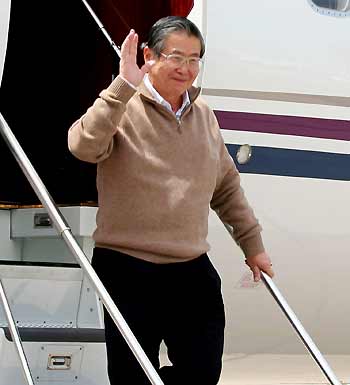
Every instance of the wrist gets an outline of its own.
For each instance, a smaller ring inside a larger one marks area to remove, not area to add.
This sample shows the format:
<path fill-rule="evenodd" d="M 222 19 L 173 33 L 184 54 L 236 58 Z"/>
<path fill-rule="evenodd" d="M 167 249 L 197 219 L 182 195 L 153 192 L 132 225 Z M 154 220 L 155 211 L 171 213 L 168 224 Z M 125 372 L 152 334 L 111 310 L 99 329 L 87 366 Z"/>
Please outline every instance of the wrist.
<path fill-rule="evenodd" d="M 120 75 L 121 79 L 126 82 L 129 86 L 136 90 L 137 88 L 137 86 L 135 85 L 124 76 L 121 74 Z"/>

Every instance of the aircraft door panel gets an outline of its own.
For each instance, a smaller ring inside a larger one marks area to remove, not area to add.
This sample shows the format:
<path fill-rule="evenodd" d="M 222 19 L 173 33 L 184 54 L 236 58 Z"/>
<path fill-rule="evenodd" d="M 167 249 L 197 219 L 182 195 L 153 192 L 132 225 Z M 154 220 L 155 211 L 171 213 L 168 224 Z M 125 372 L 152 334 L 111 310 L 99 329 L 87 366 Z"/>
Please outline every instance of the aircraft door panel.
<path fill-rule="evenodd" d="M 3 0 L 0 4 L 0 85 L 1 83 L 3 69 L 5 58 L 7 42 L 8 32 L 10 9 L 10 0 Z"/>
<path fill-rule="evenodd" d="M 47 3 L 12 0 L 8 47 L 0 92 L 1 112 L 55 201 L 61 205 L 96 204 L 97 198 L 95 183 L 95 174 L 96 166 L 74 158 L 67 149 L 67 131 L 71 124 L 82 115 L 95 99 L 103 88 L 107 87 L 112 79 L 119 71 L 119 60 L 102 33 L 82 2 L 61 2 L 52 7 Z M 130 28 L 134 28 L 140 33 L 140 42 L 147 39 L 146 32 L 158 18 L 171 14 L 187 15 L 193 6 L 193 0 L 171 1 L 154 0 L 149 2 L 137 0 L 127 2 L 90 0 L 89 3 L 101 20 L 117 45 L 121 45 Z M 0 140 L 0 163 L 7 166 L 2 169 L 2 177 L 6 182 L 0 190 L 0 203 L 26 205 L 39 204 L 38 200 L 3 141 Z M 5 45 L 5 32 L 9 10 L 9 1 L 2 1 L 0 8 L 1 14 L 0 71 L 2 68 Z"/>

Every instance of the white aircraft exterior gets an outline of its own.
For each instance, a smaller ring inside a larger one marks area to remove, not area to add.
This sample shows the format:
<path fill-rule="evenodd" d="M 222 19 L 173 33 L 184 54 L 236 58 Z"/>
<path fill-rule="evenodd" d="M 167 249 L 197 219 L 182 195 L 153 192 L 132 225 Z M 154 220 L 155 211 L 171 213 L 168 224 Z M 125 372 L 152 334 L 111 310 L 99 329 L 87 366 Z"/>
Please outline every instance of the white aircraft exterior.
<path fill-rule="evenodd" d="M 350 308 L 348 297 L 350 290 L 350 229 L 349 225 L 350 211 L 350 52 L 349 48 L 350 24 L 350 0 L 268 0 L 222 1 L 197 0 L 189 17 L 200 27 L 207 42 L 203 68 L 197 82 L 202 88 L 202 95 L 216 113 L 226 144 L 240 171 L 243 188 L 262 226 L 265 246 L 272 259 L 276 275 L 274 281 L 322 353 L 335 357 L 329 362 L 339 366 L 339 376 L 342 382 L 350 382 Z M 18 327 L 27 329 L 23 344 L 36 384 L 62 384 L 107 385 L 104 344 L 99 340 L 100 334 L 90 334 L 91 341 L 73 338 L 74 330 L 103 329 L 101 305 L 90 284 L 79 268 L 56 266 L 72 261 L 72 257 L 54 229 L 32 226 L 46 210 L 33 208 L 13 209 L 3 208 L 0 213 L 0 274 Z M 227 317 L 225 355 L 227 359 L 241 359 L 255 355 L 306 355 L 305 348 L 263 284 L 254 284 L 241 252 L 215 214 L 211 212 L 208 238 L 211 245 L 210 255 L 222 278 Z M 18 358 L 8 335 L 5 315 L 0 305 L 0 385 L 25 385 Z M 90 258 L 93 245 L 91 238 L 96 207 L 63 207 L 62 212 L 86 255 Z M 1 0 L 0 5 L 0 82 L 4 66 L 10 13 L 10 0 Z M 49 343 L 41 338 L 43 329 L 61 329 Z M 230 377 L 224 372 L 223 384 L 237 384 L 234 372 Z M 31 261 L 37 262 L 32 266 L 20 264 Z"/>

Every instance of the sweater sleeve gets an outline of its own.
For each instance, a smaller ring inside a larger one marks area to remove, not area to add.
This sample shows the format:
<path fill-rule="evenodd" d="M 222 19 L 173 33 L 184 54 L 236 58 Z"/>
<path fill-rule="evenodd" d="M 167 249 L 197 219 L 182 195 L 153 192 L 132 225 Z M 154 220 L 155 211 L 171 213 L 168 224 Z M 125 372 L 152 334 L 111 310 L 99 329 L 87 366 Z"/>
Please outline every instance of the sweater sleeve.
<path fill-rule="evenodd" d="M 102 91 L 99 96 L 85 114 L 71 126 L 68 132 L 68 147 L 72 154 L 81 160 L 93 163 L 97 163 L 105 159 L 111 154 L 114 143 L 114 136 L 118 129 L 118 125 L 126 108 L 126 104 L 136 91 L 124 80 L 119 75 L 110 85 L 107 89 Z"/>
<path fill-rule="evenodd" d="M 227 150 L 220 132 L 218 134 L 219 160 L 217 182 L 216 188 L 213 195 L 211 203 L 211 207 L 217 214 L 223 223 L 228 224 L 233 228 L 233 236 L 238 246 L 240 246 L 246 257 L 254 256 L 264 251 L 264 248 L 261 235 L 261 228 L 245 196 L 241 186 L 239 173 L 230 155 Z"/>

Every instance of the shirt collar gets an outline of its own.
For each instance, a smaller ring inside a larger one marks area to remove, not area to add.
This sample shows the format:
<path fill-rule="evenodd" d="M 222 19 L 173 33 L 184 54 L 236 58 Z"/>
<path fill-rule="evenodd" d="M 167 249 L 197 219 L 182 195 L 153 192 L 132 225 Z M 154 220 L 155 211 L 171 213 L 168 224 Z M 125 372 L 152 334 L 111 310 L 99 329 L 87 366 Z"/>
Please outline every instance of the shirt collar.
<path fill-rule="evenodd" d="M 164 99 L 157 91 L 153 86 L 149 78 L 148 74 L 146 74 L 144 78 L 144 83 L 146 87 L 150 92 L 156 101 L 160 104 L 167 108 L 169 111 L 174 113 L 171 106 L 169 102 Z M 190 104 L 190 100 L 189 95 L 187 89 L 183 95 L 183 101 L 182 105 L 175 113 L 176 118 L 179 120 L 185 108 Z"/>

